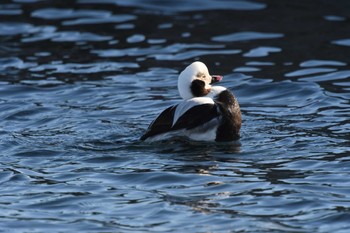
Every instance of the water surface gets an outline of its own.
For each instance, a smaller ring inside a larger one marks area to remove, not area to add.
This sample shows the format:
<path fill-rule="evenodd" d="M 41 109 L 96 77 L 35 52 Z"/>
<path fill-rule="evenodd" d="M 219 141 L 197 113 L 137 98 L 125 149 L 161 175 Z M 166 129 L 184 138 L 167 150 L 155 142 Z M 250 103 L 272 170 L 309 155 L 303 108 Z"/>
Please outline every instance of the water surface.
<path fill-rule="evenodd" d="M 85 0 L 71 1 L 7 0 L 0 3 L 0 146 L 1 150 L 0 159 L 0 232 L 266 232 L 347 232 L 350 226 L 349 140 L 350 132 L 350 73 L 349 64 L 350 47 L 349 1 L 301 1 L 279 2 L 267 0 L 253 1 L 153 1 Z M 164 109 L 180 100 L 176 87 L 178 73 L 196 59 L 206 63 L 213 74 L 225 75 L 222 84 L 234 92 L 241 104 L 243 123 L 240 143 L 223 144 L 192 142 L 170 142 L 147 144 L 138 140 L 152 120 Z"/>

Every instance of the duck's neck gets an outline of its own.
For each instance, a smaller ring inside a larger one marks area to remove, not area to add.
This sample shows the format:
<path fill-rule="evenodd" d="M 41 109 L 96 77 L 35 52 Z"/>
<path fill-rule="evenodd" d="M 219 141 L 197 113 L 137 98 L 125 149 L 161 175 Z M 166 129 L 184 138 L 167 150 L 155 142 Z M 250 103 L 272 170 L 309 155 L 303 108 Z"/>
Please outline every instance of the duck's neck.
<path fill-rule="evenodd" d="M 220 86 L 212 86 L 210 92 L 205 96 L 208 97 L 213 98 L 220 94 L 223 91 L 227 90 L 227 88 Z"/>

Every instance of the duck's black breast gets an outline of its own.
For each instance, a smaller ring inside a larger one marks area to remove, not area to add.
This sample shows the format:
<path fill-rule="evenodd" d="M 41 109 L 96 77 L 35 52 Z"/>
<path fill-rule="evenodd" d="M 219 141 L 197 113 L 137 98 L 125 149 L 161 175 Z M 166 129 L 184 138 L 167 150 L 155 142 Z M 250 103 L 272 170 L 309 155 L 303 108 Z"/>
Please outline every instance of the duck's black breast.
<path fill-rule="evenodd" d="M 220 93 L 215 100 L 215 102 L 218 107 L 221 114 L 221 119 L 217 131 L 216 137 L 216 141 L 229 141 L 238 140 L 240 137 L 240 130 L 242 121 L 240 108 L 238 102 L 236 98 L 229 90 L 225 90 Z"/>

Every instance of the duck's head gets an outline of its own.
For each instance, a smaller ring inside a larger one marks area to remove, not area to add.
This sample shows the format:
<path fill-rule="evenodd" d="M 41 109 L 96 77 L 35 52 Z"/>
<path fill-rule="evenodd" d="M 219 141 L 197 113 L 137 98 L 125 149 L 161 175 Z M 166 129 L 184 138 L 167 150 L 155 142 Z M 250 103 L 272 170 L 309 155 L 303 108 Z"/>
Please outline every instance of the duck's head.
<path fill-rule="evenodd" d="M 210 75 L 207 67 L 204 63 L 197 61 L 191 64 L 184 69 L 180 74 L 178 80 L 178 88 L 180 95 L 183 99 L 189 99 L 194 97 L 198 97 L 207 96 L 212 90 L 211 84 L 222 80 L 222 76 L 216 75 Z"/>

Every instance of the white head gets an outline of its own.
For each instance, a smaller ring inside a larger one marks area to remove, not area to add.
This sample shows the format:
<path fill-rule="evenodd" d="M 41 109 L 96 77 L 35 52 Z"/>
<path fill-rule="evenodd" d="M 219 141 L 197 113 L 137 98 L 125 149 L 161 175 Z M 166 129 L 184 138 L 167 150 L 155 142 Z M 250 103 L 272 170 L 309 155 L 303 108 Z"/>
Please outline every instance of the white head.
<path fill-rule="evenodd" d="M 214 75 L 210 76 L 208 69 L 204 63 L 197 61 L 191 64 L 184 69 L 180 74 L 178 80 L 178 88 L 180 95 L 183 99 L 189 99 L 195 97 L 207 96 L 212 90 L 211 84 L 215 82 L 221 81 L 222 76 Z"/>

